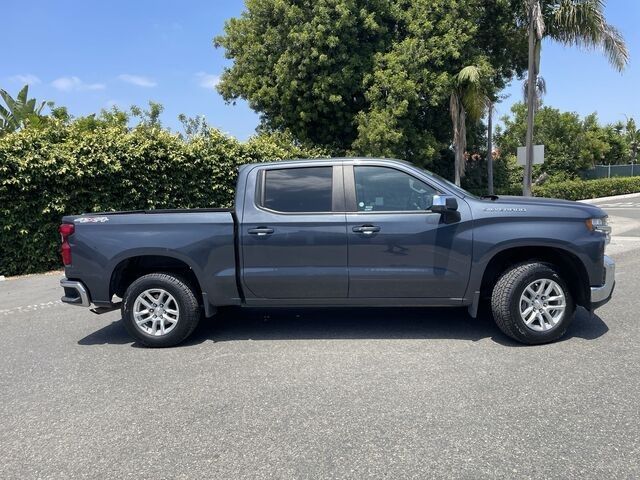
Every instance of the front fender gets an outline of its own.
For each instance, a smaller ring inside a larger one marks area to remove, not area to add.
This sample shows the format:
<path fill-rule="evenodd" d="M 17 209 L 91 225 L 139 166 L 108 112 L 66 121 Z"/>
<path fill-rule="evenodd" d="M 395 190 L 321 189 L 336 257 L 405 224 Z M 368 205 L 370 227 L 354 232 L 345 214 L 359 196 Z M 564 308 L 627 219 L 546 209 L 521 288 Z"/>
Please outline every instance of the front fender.
<path fill-rule="evenodd" d="M 526 248 L 530 250 L 550 248 L 567 254 L 578 259 L 584 268 L 590 284 L 595 285 L 599 284 L 602 274 L 602 268 L 604 252 L 604 240 L 586 229 L 583 221 L 576 221 L 572 219 L 547 219 L 543 221 L 533 221 L 527 218 L 519 219 L 512 219 L 501 220 L 501 222 L 481 220 L 474 230 L 473 258 L 469 284 L 465 298 L 472 301 L 480 290 L 484 274 L 489 263 L 494 258 L 507 250 Z"/>

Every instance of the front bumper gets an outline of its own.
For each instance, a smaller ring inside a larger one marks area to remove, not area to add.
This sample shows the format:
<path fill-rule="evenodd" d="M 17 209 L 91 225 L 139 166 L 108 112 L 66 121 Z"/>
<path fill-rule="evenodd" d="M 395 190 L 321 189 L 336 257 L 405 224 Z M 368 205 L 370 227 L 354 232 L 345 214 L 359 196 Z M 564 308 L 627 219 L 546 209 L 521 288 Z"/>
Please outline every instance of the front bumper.
<path fill-rule="evenodd" d="M 615 285 L 615 262 L 609 257 L 605 255 L 604 259 L 605 277 L 603 286 L 591 287 L 591 306 L 593 310 L 607 303 L 611 298 Z"/>
<path fill-rule="evenodd" d="M 64 295 L 61 299 L 62 302 L 78 306 L 89 307 L 91 303 L 89 292 L 82 282 L 79 281 L 69 280 L 65 278 L 60 279 L 60 284 L 64 289 Z"/>

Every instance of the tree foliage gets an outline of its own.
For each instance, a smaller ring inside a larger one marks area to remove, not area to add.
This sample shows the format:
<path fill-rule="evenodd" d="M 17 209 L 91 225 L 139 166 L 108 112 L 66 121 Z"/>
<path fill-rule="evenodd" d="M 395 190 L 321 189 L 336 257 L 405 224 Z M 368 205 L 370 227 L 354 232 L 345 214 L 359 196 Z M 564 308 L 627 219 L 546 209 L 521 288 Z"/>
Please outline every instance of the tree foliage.
<path fill-rule="evenodd" d="M 515 73 L 523 71 L 526 54 L 526 40 L 516 20 L 518 0 L 318 0 L 314 1 L 274 0 L 248 0 L 242 16 L 227 21 L 224 35 L 216 37 L 215 42 L 234 63 L 223 73 L 218 89 L 226 100 L 246 99 L 251 107 L 262 115 L 262 127 L 267 130 L 288 131 L 301 142 L 317 144 L 339 153 L 400 157 L 421 164 L 429 163 L 451 144 L 452 130 L 448 112 L 449 98 L 457 73 L 467 65 L 484 65 L 497 89 Z"/>
<path fill-rule="evenodd" d="M 575 112 L 564 112 L 548 106 L 543 106 L 537 111 L 534 127 L 534 144 L 545 144 L 545 163 L 534 168 L 534 177 L 544 172 L 558 178 L 576 178 L 580 171 L 590 168 L 597 164 L 620 163 L 629 163 L 633 157 L 632 145 L 634 122 L 632 121 L 628 129 L 621 125 L 619 129 L 614 125 L 600 125 L 595 113 L 582 118 Z M 512 115 L 503 117 L 504 127 L 497 129 L 496 140 L 502 156 L 515 157 L 518 146 L 523 146 L 527 129 L 526 106 L 522 103 L 516 103 L 511 110 Z"/>

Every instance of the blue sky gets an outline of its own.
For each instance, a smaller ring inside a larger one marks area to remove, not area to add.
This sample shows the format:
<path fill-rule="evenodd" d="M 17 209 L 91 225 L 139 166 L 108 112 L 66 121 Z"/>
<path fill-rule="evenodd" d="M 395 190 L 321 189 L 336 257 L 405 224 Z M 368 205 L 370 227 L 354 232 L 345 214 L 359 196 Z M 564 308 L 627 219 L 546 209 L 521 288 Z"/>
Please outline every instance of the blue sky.
<path fill-rule="evenodd" d="M 239 15 L 243 8 L 242 0 L 176 1 L 140 0 L 98 2 L 94 1 L 5 0 L 3 7 L 3 43 L 0 64 L 0 86 L 15 94 L 25 81 L 31 85 L 30 93 L 37 98 L 51 100 L 68 107 L 71 114 L 82 115 L 115 105 L 125 108 L 132 104 L 145 105 L 149 99 L 165 105 L 162 121 L 173 129 L 180 129 L 177 114 L 205 115 L 209 123 L 241 139 L 251 136 L 258 122 L 258 116 L 243 102 L 227 106 L 213 87 L 227 62 L 222 51 L 213 48 L 212 38 L 222 31 L 225 19 Z M 586 114 L 596 111 L 603 122 L 625 120 L 625 115 L 640 119 L 640 31 L 637 27 L 640 16 L 640 1 L 609 0 L 606 12 L 609 20 L 623 32 L 631 53 L 631 63 L 622 75 L 611 68 L 603 55 L 548 43 L 543 46 L 542 73 L 547 82 L 548 92 L 544 103 L 561 109 Z M 510 105 L 521 98 L 521 82 L 517 81 L 504 91 L 510 97 L 497 107 L 498 115 L 508 113 Z"/>

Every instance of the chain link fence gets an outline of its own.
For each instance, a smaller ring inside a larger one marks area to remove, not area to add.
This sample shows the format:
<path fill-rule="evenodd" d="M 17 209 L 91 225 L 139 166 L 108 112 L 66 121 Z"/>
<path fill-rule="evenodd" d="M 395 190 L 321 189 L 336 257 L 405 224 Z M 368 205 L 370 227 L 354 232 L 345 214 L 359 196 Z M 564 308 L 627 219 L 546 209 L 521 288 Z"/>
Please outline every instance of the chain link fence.
<path fill-rule="evenodd" d="M 592 169 L 583 171 L 581 176 L 585 179 L 593 179 L 617 177 L 627 177 L 640 176 L 640 165 L 636 163 L 637 164 L 615 165 L 598 165 Z"/>

